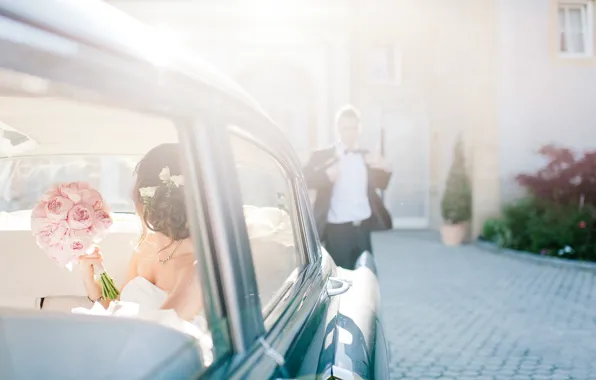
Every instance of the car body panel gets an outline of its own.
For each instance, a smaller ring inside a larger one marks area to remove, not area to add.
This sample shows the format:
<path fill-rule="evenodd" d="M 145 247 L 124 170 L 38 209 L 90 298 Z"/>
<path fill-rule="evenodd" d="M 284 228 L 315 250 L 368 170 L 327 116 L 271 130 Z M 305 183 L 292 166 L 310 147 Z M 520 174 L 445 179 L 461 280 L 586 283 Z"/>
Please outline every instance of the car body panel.
<path fill-rule="evenodd" d="M 352 271 L 337 267 L 329 260 L 329 266 L 324 272 L 349 280 L 353 286 L 346 293 L 333 297 L 329 297 L 323 294 L 312 311 L 302 330 L 287 354 L 287 368 L 292 378 L 343 379 L 388 379 L 388 354 L 381 323 L 378 316 L 379 298 L 378 282 L 373 272 L 367 266 L 361 266 Z M 361 255 L 361 263 L 374 260 L 367 251 Z"/>

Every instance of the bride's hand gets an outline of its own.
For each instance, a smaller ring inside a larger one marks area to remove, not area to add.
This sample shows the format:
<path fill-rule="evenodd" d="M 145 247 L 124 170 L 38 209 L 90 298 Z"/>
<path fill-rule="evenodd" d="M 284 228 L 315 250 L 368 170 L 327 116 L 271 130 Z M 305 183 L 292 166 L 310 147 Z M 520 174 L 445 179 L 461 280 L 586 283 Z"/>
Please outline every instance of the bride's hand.
<path fill-rule="evenodd" d="M 94 278 L 95 267 L 102 266 L 103 264 L 103 257 L 99 248 L 100 247 L 96 247 L 93 253 L 80 256 L 79 259 L 79 263 L 80 269 L 83 274 L 85 278 Z"/>

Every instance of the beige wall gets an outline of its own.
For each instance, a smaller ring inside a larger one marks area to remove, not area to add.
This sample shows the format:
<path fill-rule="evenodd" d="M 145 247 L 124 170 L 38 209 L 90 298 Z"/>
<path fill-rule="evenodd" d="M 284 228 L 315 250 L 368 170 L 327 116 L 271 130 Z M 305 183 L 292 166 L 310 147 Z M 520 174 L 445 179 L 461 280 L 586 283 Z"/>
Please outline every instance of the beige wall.
<path fill-rule="evenodd" d="M 558 52 L 558 33 L 557 0 L 526 0 L 522 3 L 517 0 L 500 0 L 500 50 L 499 107 L 501 148 L 500 153 L 501 201 L 508 202 L 522 195 L 523 191 L 515 182 L 516 175 L 523 173 L 534 173 L 547 163 L 537 152 L 542 146 L 549 144 L 570 148 L 577 153 L 596 150 L 596 142 L 594 128 L 596 117 L 594 102 L 596 95 L 596 57 L 563 57 Z"/>
<path fill-rule="evenodd" d="M 373 4 L 364 14 L 368 22 L 374 14 L 374 27 L 368 30 L 366 37 L 361 37 L 363 52 L 368 45 L 379 39 L 391 39 L 403 49 L 403 78 L 400 86 L 379 88 L 368 86 L 357 79 L 352 92 L 356 102 L 366 109 L 380 102 L 393 103 L 409 112 L 419 128 L 428 128 L 429 164 L 430 225 L 437 229 L 442 222 L 440 211 L 440 201 L 450 164 L 454 141 L 459 131 L 464 134 L 467 150 L 467 155 L 474 193 L 472 233 L 477 236 L 485 218 L 497 212 L 499 208 L 499 190 L 497 88 L 498 63 L 497 50 L 497 0 L 476 1 L 472 0 L 418 0 L 393 2 L 390 8 L 372 10 Z M 417 117 L 422 108 L 427 118 Z"/>
<path fill-rule="evenodd" d="M 435 60 L 435 65 L 441 65 L 441 74 L 436 76 L 436 87 L 432 86 L 429 90 L 433 97 L 433 104 L 438 106 L 432 109 L 433 128 L 437 135 L 436 143 L 451 148 L 452 144 L 448 143 L 453 133 L 461 130 L 464 134 L 473 190 L 473 206 L 472 235 L 476 236 L 480 233 L 484 220 L 499 211 L 499 152 L 497 94 L 498 66 L 497 4 L 499 0 L 485 0 L 481 1 L 457 0 L 444 5 L 445 17 L 437 21 L 442 24 L 439 34 L 442 38 L 437 43 L 438 56 Z M 436 157 L 438 174 L 435 178 L 439 183 L 435 186 L 442 189 L 450 161 L 445 154 L 441 157 Z M 437 206 L 441 197 L 437 197 L 435 201 Z"/>

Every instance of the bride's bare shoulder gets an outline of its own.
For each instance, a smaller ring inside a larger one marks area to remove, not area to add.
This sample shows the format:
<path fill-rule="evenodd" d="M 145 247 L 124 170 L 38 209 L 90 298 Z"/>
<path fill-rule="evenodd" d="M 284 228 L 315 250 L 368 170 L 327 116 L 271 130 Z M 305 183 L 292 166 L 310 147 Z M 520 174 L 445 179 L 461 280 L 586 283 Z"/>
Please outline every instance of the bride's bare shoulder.
<path fill-rule="evenodd" d="M 150 256 L 155 253 L 156 249 L 156 244 L 155 239 L 152 235 L 148 235 L 143 239 L 139 242 L 135 248 L 134 253 L 138 258 L 142 258 Z"/>

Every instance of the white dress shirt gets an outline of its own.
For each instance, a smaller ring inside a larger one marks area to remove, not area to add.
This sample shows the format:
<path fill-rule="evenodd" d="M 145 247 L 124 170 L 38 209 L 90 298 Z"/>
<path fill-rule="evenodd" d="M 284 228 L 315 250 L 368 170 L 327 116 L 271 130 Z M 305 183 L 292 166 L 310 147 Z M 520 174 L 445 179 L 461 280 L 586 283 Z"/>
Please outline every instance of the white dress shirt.
<path fill-rule="evenodd" d="M 345 153 L 345 149 L 343 145 L 339 143 L 337 150 L 339 156 L 338 167 L 339 175 L 333 186 L 329 212 L 327 218 L 328 222 L 334 224 L 338 224 L 363 221 L 369 218 L 372 213 L 368 197 L 368 178 L 367 167 L 363 155 L 358 153 Z"/>

